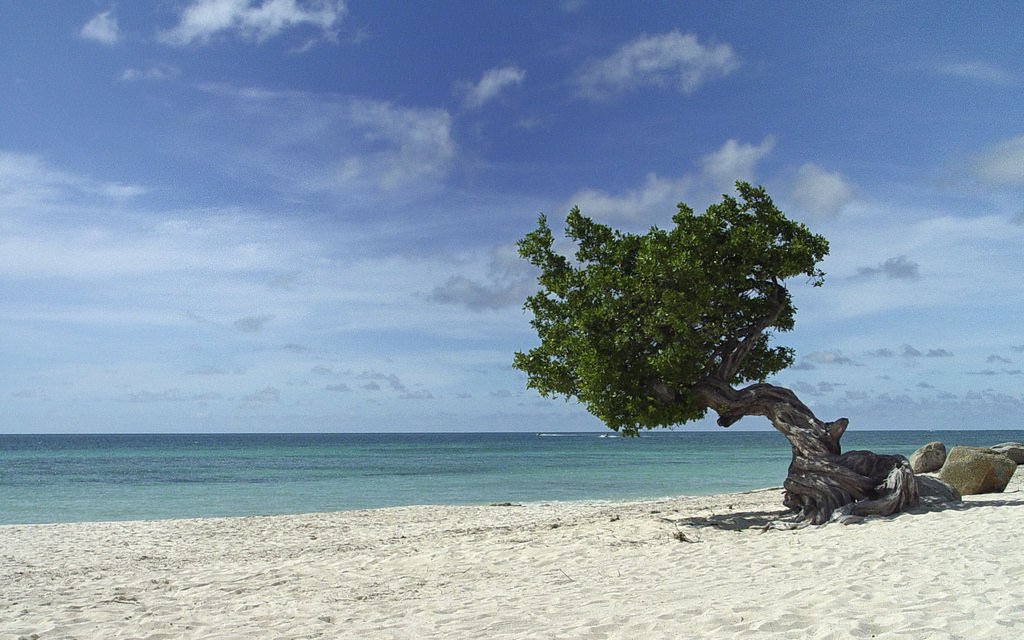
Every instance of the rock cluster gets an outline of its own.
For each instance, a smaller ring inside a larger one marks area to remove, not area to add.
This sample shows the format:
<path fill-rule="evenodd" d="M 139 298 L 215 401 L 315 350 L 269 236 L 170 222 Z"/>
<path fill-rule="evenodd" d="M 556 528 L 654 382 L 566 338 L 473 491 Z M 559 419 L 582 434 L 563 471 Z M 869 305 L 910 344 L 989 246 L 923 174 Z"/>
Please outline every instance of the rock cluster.
<path fill-rule="evenodd" d="M 1003 492 L 1018 464 L 1006 456 L 992 449 L 976 447 L 956 446 L 951 449 L 943 466 L 939 472 L 939 477 L 956 488 L 963 495 Z"/>
<path fill-rule="evenodd" d="M 1024 464 L 1024 443 L 1016 442 L 1008 442 L 994 445 L 991 449 L 1003 454 L 1018 464 Z"/>
<path fill-rule="evenodd" d="M 991 448 L 955 446 L 947 453 L 944 444 L 940 442 L 931 442 L 914 452 L 910 458 L 912 468 L 915 473 L 938 472 L 937 479 L 961 495 L 1002 492 L 1015 472 L 1017 465 L 1024 461 L 1024 443 L 1002 443 Z M 947 499 L 960 499 L 945 497 L 944 488 L 928 480 L 928 489 Z"/>
<path fill-rule="evenodd" d="M 947 453 L 945 446 L 942 442 L 935 441 L 927 444 L 916 451 L 911 455 L 909 460 L 914 473 L 927 473 L 937 471 L 941 468 L 946 459 Z"/>

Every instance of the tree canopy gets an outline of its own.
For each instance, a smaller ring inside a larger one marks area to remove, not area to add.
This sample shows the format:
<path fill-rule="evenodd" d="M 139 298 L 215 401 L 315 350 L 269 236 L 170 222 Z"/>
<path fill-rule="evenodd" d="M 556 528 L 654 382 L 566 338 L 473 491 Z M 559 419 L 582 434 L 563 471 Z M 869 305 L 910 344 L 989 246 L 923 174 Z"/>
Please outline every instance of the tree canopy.
<path fill-rule="evenodd" d="M 771 345 L 772 334 L 793 329 L 795 309 L 783 281 L 803 274 L 817 287 L 825 276 L 817 265 L 828 254 L 828 241 L 787 217 L 775 205 L 762 187 L 736 182 L 738 197 L 728 195 L 701 214 L 680 203 L 671 229 L 652 228 L 645 234 L 625 233 L 596 222 L 573 207 L 566 220 L 566 236 L 575 246 L 574 260 L 555 250 L 554 237 L 543 214 L 537 228 L 518 242 L 520 255 L 540 269 L 540 291 L 526 299 L 541 344 L 525 353 L 515 353 L 514 366 L 528 374 L 528 385 L 544 395 L 576 398 L 610 428 L 630 434 L 646 429 L 685 423 L 703 417 L 710 407 L 707 385 L 729 388 L 745 382 L 760 381 L 793 363 L 792 349 Z M 723 427 L 736 420 L 722 418 Z"/>

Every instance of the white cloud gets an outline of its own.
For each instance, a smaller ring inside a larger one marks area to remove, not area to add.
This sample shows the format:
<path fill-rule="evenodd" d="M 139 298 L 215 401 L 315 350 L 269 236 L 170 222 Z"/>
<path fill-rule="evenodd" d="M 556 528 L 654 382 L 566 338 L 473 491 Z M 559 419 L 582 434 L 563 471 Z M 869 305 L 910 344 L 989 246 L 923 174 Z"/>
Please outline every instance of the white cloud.
<path fill-rule="evenodd" d="M 964 62 L 956 62 L 937 65 L 933 69 L 940 74 L 974 81 L 1003 86 L 1011 86 L 1018 83 L 1018 79 L 1014 74 L 994 65 L 980 61 L 968 61 Z"/>
<path fill-rule="evenodd" d="M 559 9 L 566 13 L 575 13 L 581 10 L 586 4 L 586 0 L 560 0 L 558 3 Z"/>
<path fill-rule="evenodd" d="M 843 208 L 853 200 L 853 187 L 838 172 L 828 172 L 814 164 L 808 163 L 799 168 L 790 195 L 796 207 L 813 216 L 825 218 L 835 217 Z"/>
<path fill-rule="evenodd" d="M 592 63 L 580 73 L 577 79 L 580 94 L 587 98 L 602 99 L 619 92 L 635 90 L 644 86 L 671 87 L 682 93 L 691 93 L 708 80 L 729 74 L 739 66 L 740 61 L 730 45 L 724 44 L 709 46 L 701 45 L 694 34 L 682 34 L 677 30 L 665 34 L 640 37 L 623 45 L 611 56 Z"/>
<path fill-rule="evenodd" d="M 525 78 L 526 72 L 517 66 L 513 65 L 492 69 L 486 72 L 478 83 L 468 86 L 465 101 L 467 108 L 478 109 L 488 102 L 496 98 L 507 88 L 521 84 Z"/>
<path fill-rule="evenodd" d="M 755 176 L 757 163 L 768 155 L 774 147 L 777 139 L 773 136 L 766 136 L 759 145 L 746 144 L 740 143 L 733 139 L 728 140 L 720 149 L 703 157 L 700 162 L 704 176 L 715 186 L 723 188 L 731 188 L 736 180 L 753 181 Z"/>
<path fill-rule="evenodd" d="M 226 150 L 230 164 L 248 166 L 255 174 L 284 182 L 282 188 L 288 191 L 331 192 L 343 187 L 347 190 L 365 188 L 391 191 L 403 187 L 421 186 L 445 177 L 457 155 L 457 146 L 452 135 L 452 116 L 446 109 L 407 107 L 381 100 L 290 91 L 279 92 L 256 87 L 238 87 L 222 84 L 204 84 L 200 90 L 234 103 L 223 111 L 233 127 L 244 121 L 247 128 L 257 133 L 248 145 Z M 228 121 L 220 120 L 213 124 L 218 126 Z"/>
<path fill-rule="evenodd" d="M 98 14 L 89 20 L 82 28 L 79 34 L 82 38 L 109 45 L 116 44 L 120 39 L 120 33 L 116 17 L 113 14 L 113 10 L 109 10 Z"/>
<path fill-rule="evenodd" d="M 206 44 L 213 36 L 224 33 L 233 33 L 244 39 L 263 42 L 288 29 L 304 25 L 319 29 L 325 37 L 334 37 L 334 32 L 347 12 L 346 4 L 341 0 L 266 0 L 259 2 L 252 0 L 195 0 L 182 11 L 179 23 L 172 29 L 160 34 L 160 41 L 173 45 Z"/>
<path fill-rule="evenodd" d="M 568 206 L 578 206 L 583 214 L 600 221 L 638 221 L 657 215 L 664 216 L 672 213 L 671 209 L 674 204 L 682 200 L 694 182 L 694 178 L 687 175 L 674 179 L 660 177 L 653 173 L 646 175 L 644 184 L 619 196 L 611 195 L 604 191 L 589 188 L 578 191 L 570 199 Z"/>
<path fill-rule="evenodd" d="M 817 322 L 828 324 L 852 318 L 880 317 L 890 313 L 898 314 L 898 320 L 885 328 L 892 336 L 906 331 L 908 341 L 923 338 L 917 333 L 929 328 L 944 336 L 955 326 L 978 327 L 963 334 L 964 340 L 976 335 L 991 338 L 998 324 L 986 324 L 1015 313 L 1020 304 L 1019 281 L 1022 276 L 1019 253 L 1024 231 L 1000 215 L 972 216 L 957 212 L 937 216 L 933 206 L 922 207 L 914 202 L 871 203 L 858 201 L 845 216 L 830 224 L 831 251 L 822 266 L 829 275 L 824 287 L 811 291 L 796 305 L 801 308 L 799 324 L 805 328 Z M 945 320 L 935 325 L 936 312 Z M 976 309 L 987 310 L 979 316 Z M 865 269 L 864 263 L 876 266 Z M 878 328 L 872 323 L 870 332 Z"/>
<path fill-rule="evenodd" d="M 1001 187 L 1012 187 L 1024 185 L 1024 134 L 1007 140 L 993 146 L 975 159 L 973 166 L 974 175 L 984 182 Z"/>
<path fill-rule="evenodd" d="M 6 257 L 0 265 L 0 276 L 11 278 L 127 278 L 177 273 L 200 272 L 207 275 L 241 273 L 253 270 L 278 269 L 287 264 L 286 258 L 280 254 L 286 249 L 271 242 L 247 242 L 247 236 L 273 233 L 270 229 L 259 229 L 257 218 L 240 218 L 223 224 L 215 220 L 202 224 L 198 228 L 172 233 L 156 229 L 137 229 L 129 236 L 114 227 L 87 226 L 61 229 L 42 225 L 22 229 L 17 233 L 7 233 L 0 241 L 0 254 Z"/>
<path fill-rule="evenodd" d="M 105 198 L 128 198 L 144 194 L 147 190 L 141 186 L 124 184 L 117 182 L 105 182 L 74 174 L 54 168 L 38 156 L 0 151 L 0 207 L 18 207 L 36 206 L 61 200 L 73 195 L 80 196 L 99 196 Z"/>
<path fill-rule="evenodd" d="M 142 186 L 100 181 L 54 167 L 36 156 L 0 152 L 0 256 L 0 277 L 17 280 L 41 278 L 68 279 L 76 282 L 91 278 L 132 279 L 178 273 L 170 281 L 184 286 L 182 274 L 241 274 L 258 271 L 282 274 L 294 271 L 301 255 L 315 247 L 296 234 L 285 237 L 277 226 L 256 215 L 230 211 L 200 210 L 156 214 L 133 206 L 132 197 L 147 192 Z"/>
<path fill-rule="evenodd" d="M 515 244 L 504 244 L 494 247 L 489 254 L 489 262 L 486 268 L 486 276 L 477 280 L 459 275 L 450 277 L 443 285 L 435 287 L 426 299 L 437 303 L 463 306 L 474 311 L 492 310 L 521 306 L 527 297 L 536 291 L 536 270 L 520 257 Z"/>
<path fill-rule="evenodd" d="M 128 68 L 122 74 L 120 79 L 125 82 L 130 82 L 144 80 L 150 80 L 155 81 L 168 80 L 177 77 L 181 72 L 179 68 L 166 64 L 161 64 L 145 69 Z"/>
<path fill-rule="evenodd" d="M 689 198 L 698 187 L 719 193 L 732 191 L 736 180 L 753 181 L 758 163 L 770 153 L 775 144 L 775 136 L 766 136 L 759 145 L 746 144 L 730 139 L 717 150 L 702 157 L 698 162 L 701 171 L 674 178 L 661 177 L 653 173 L 648 174 L 641 186 L 618 196 L 599 190 L 587 188 L 576 191 L 565 207 L 578 206 L 585 215 L 601 221 L 640 222 L 667 218 L 673 214 L 678 203 Z"/>
<path fill-rule="evenodd" d="M 456 146 L 451 135 L 451 116 L 444 109 L 420 109 L 400 107 L 387 102 L 371 100 L 357 100 L 352 102 L 348 110 L 348 116 L 352 125 L 363 130 L 365 139 L 373 144 L 385 146 L 383 150 L 350 157 L 343 162 L 340 175 L 344 178 L 370 174 L 381 188 L 391 189 L 418 178 L 438 178 L 445 175 L 456 153 Z"/>

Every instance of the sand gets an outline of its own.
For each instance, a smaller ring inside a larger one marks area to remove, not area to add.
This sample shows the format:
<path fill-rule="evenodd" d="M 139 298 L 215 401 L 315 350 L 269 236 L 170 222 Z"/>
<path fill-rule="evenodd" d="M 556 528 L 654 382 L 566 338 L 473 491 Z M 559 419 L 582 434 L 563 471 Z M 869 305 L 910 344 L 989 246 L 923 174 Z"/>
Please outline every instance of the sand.
<path fill-rule="evenodd" d="M 427 506 L 292 516 L 15 526 L 0 527 L 0 638 L 153 638 L 582 638 L 1024 638 L 1024 474 L 1018 473 L 1006 493 L 967 497 L 962 505 L 851 524 L 764 531 L 764 525 L 783 515 L 780 489 L 726 495 L 625 503 L 455 507 Z"/>

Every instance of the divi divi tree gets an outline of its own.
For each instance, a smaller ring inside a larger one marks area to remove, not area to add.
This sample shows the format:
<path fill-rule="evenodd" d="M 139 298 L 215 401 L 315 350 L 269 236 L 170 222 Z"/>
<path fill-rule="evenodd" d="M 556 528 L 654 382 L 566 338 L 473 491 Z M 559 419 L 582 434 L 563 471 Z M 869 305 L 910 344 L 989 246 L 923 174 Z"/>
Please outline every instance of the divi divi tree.
<path fill-rule="evenodd" d="M 525 301 L 541 344 L 526 353 L 515 353 L 514 366 L 527 374 L 528 385 L 544 396 L 575 398 L 612 430 L 635 436 L 640 430 L 677 425 L 703 418 L 710 409 L 718 414 L 718 424 L 726 428 L 745 416 L 763 416 L 791 442 L 793 455 L 786 481 L 784 503 L 798 519 L 820 525 L 838 512 L 859 515 L 895 513 L 917 502 L 917 484 L 906 458 L 861 451 L 841 452 L 840 440 L 849 420 L 821 421 L 791 390 L 764 382 L 769 376 L 793 364 L 793 350 L 771 344 L 774 334 L 793 329 L 795 309 L 784 281 L 801 275 L 820 287 L 825 277 L 817 265 L 828 253 L 828 241 L 780 212 L 763 188 L 737 181 L 738 198 L 728 195 L 699 215 L 681 203 L 670 230 L 655 228 L 642 235 L 616 231 L 573 210 L 567 216 L 565 233 L 576 249 L 572 259 L 555 250 L 553 234 L 542 214 L 537 228 L 518 242 L 519 254 L 540 269 L 540 290 Z"/>

